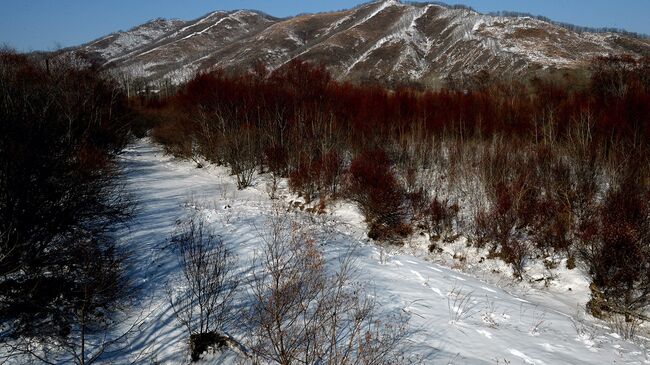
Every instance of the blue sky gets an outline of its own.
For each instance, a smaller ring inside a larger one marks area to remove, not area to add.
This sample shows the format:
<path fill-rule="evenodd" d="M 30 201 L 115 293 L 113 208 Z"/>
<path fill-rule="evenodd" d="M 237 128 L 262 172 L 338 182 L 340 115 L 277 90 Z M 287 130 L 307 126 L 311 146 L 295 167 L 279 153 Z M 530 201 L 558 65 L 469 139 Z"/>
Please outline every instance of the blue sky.
<path fill-rule="evenodd" d="M 287 0 L 209 0 L 0 0 L 0 44 L 6 44 L 21 51 L 48 50 L 84 43 L 117 30 L 125 30 L 151 19 L 162 17 L 168 18 L 193 19 L 214 10 L 255 9 L 280 17 L 303 13 L 336 10 L 351 7 L 366 1 L 342 0 L 305 0 L 301 1 Z M 447 0 L 446 3 L 468 5 L 482 12 L 505 10 L 525 12 L 546 16 L 554 20 L 592 27 L 614 27 L 636 32 L 650 34 L 650 0 Z"/>

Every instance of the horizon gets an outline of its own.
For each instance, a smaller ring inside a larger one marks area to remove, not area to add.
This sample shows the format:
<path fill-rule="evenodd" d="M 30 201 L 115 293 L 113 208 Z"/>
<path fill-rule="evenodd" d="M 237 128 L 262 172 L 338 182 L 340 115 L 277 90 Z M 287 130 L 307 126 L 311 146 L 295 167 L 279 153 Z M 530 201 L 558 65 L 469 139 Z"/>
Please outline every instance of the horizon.
<path fill-rule="evenodd" d="M 199 18 L 209 13 L 220 10 L 229 11 L 243 9 L 259 11 L 278 18 L 285 18 L 308 13 L 328 12 L 351 8 L 372 1 L 336 0 L 320 1 L 316 4 L 290 0 L 277 1 L 270 3 L 261 0 L 191 1 L 181 3 L 171 0 L 145 0 L 133 3 L 122 0 L 109 2 L 86 2 L 82 0 L 65 0 L 54 2 L 39 0 L 27 2 L 12 0 L 3 2 L 0 8 L 0 45 L 11 47 L 20 52 L 45 51 L 80 45 L 118 31 L 124 31 L 157 18 L 191 20 Z M 643 15 L 650 13 L 650 3 L 642 0 L 631 0 L 622 7 L 605 0 L 576 0 L 569 2 L 558 0 L 532 0 L 524 2 L 513 0 L 473 0 L 457 1 L 447 0 L 438 2 L 452 6 L 461 5 L 470 7 L 480 13 L 489 13 L 503 11 L 527 13 L 536 16 L 542 16 L 556 22 L 591 28 L 612 28 L 628 32 L 650 35 L 650 24 Z M 409 1 L 419 3 L 426 3 L 431 1 Z"/>

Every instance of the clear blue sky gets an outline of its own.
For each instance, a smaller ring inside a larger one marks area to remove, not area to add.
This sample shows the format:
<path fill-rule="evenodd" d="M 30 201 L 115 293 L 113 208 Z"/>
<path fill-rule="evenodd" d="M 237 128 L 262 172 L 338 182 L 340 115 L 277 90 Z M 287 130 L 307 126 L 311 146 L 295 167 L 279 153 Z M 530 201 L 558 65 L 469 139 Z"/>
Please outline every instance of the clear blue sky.
<path fill-rule="evenodd" d="M 170 18 L 193 19 L 214 10 L 255 9 L 280 17 L 303 13 L 336 10 L 351 7 L 366 1 L 345 0 L 121 0 L 0 0 L 0 45 L 5 44 L 22 51 L 49 50 L 83 43 L 118 30 L 125 30 L 151 19 L 159 17 Z M 447 3 L 468 5 L 482 12 L 504 10 L 526 12 L 546 16 L 554 20 L 592 27 L 614 27 L 636 32 L 650 34 L 650 0 L 446 0 Z"/>

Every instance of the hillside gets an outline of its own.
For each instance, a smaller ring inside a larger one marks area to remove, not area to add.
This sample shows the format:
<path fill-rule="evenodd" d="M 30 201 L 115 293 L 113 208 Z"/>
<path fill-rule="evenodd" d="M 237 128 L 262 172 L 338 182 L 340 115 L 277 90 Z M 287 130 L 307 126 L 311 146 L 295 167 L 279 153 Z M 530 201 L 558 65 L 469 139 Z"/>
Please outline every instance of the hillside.
<path fill-rule="evenodd" d="M 430 83 L 450 75 L 488 70 L 495 74 L 528 75 L 547 69 L 569 69 L 579 67 L 596 56 L 627 53 L 638 56 L 650 55 L 650 41 L 622 34 L 579 32 L 545 21 L 529 17 L 508 17 L 485 15 L 463 8 L 451 8 L 436 4 L 414 4 L 388 0 L 365 4 L 353 9 L 278 19 L 258 12 L 243 10 L 232 12 L 217 11 L 192 21 L 168 20 L 157 19 L 124 32 L 115 33 L 76 48 L 94 56 L 103 65 L 117 69 L 129 75 L 153 80 L 170 79 L 175 83 L 185 80 L 197 71 L 220 68 L 230 71 L 247 70 L 259 60 L 275 69 L 295 58 L 324 64 L 338 80 Z"/>

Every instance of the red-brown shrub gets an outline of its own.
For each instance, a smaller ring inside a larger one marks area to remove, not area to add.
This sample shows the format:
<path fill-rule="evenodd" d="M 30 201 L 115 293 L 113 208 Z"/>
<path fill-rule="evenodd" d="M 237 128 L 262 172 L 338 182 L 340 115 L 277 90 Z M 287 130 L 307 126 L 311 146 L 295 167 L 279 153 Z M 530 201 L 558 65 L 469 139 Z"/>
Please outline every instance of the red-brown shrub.
<path fill-rule="evenodd" d="M 334 196 L 337 194 L 343 167 L 342 160 L 336 151 L 332 151 L 315 160 L 311 160 L 304 158 L 300 161 L 298 165 L 289 175 L 289 187 L 295 192 L 304 196 L 307 201 L 311 201 L 315 196 L 317 192 L 320 194 L 321 199 L 325 199 L 329 196 Z"/>
<path fill-rule="evenodd" d="M 167 152 L 180 157 L 191 157 L 193 153 L 191 133 L 191 129 L 189 125 L 180 120 L 169 120 L 163 123 L 162 123 L 152 130 L 151 137 L 157 142 L 163 145 Z"/>
<path fill-rule="evenodd" d="M 343 161 L 339 154 L 334 149 L 325 154 L 318 162 L 318 170 L 320 171 L 319 188 L 321 190 L 321 194 L 327 194 L 335 197 L 338 192 L 343 166 Z"/>
<path fill-rule="evenodd" d="M 287 152 L 285 148 L 278 146 L 272 146 L 264 149 L 264 158 L 266 165 L 270 172 L 279 176 L 283 176 L 286 172 L 288 160 Z"/>
<path fill-rule="evenodd" d="M 409 231 L 405 229 L 406 211 L 405 194 L 397 182 L 391 170 L 390 161 L 383 150 L 372 150 L 361 153 L 353 160 L 350 167 L 347 188 L 347 196 L 355 202 L 364 215 L 371 229 L 371 235 L 379 238 L 386 239 L 405 234 Z M 375 230 L 381 233 L 374 234 Z"/>
<path fill-rule="evenodd" d="M 650 58 L 640 60 L 615 56 L 594 60 L 590 79 L 577 73 L 543 76 L 532 81 L 529 88 L 523 81 L 501 82 L 484 72 L 457 90 L 423 91 L 401 87 L 391 91 L 376 85 L 356 85 L 334 81 L 324 68 L 301 61 L 293 61 L 269 74 L 260 64 L 249 76 L 220 72 L 198 75 L 167 103 L 172 111 L 152 135 L 178 154 L 202 153 L 211 160 L 228 162 L 229 140 L 236 139 L 243 125 L 255 131 L 256 160 L 246 159 L 289 177 L 290 187 L 310 200 L 319 195 L 323 202 L 336 197 L 343 163 L 341 157 L 352 151 L 372 151 L 360 154 L 346 176 L 345 190 L 366 216 L 374 236 L 383 238 L 382 230 L 391 231 L 403 221 L 417 222 L 424 228 L 426 219 L 433 220 L 436 231 L 447 224 L 440 223 L 440 206 L 430 210 L 428 193 L 417 180 L 424 168 L 445 178 L 439 193 L 457 189 L 456 184 L 474 180 L 477 174 L 483 186 L 475 190 L 457 187 L 470 195 L 471 208 L 476 209 L 483 204 L 483 191 L 487 196 L 487 209 L 474 216 L 478 245 L 489 243 L 511 263 L 521 262 L 533 248 L 545 256 L 553 250 L 574 255 L 576 241 L 599 235 L 597 201 L 624 160 L 639 160 L 647 180 L 650 150 Z M 383 153 L 374 150 L 378 145 L 388 150 L 403 171 L 407 197 L 391 171 L 391 164 Z M 416 150 L 433 142 L 439 146 L 435 152 L 420 154 L 416 161 L 408 161 Z M 404 200 L 411 203 L 408 212 L 404 207 Z"/>
<path fill-rule="evenodd" d="M 625 181 L 621 186 L 610 189 L 601 207 L 599 216 L 592 226 L 591 234 L 584 236 L 582 251 L 583 257 L 588 265 L 593 282 L 593 295 L 589 307 L 596 313 L 603 309 L 603 304 L 598 301 L 600 295 L 607 303 L 605 309 L 611 309 L 625 314 L 627 319 L 650 305 L 650 207 L 647 199 L 649 194 L 632 181 Z"/>
<path fill-rule="evenodd" d="M 432 200 L 428 207 L 426 219 L 426 223 L 428 227 L 431 238 L 434 239 L 444 235 L 450 234 L 454 228 L 454 221 L 456 220 L 459 210 L 459 206 L 455 203 L 451 203 L 446 199 L 439 199 L 436 195 Z"/>
<path fill-rule="evenodd" d="M 526 175 L 522 174 L 512 181 L 497 183 L 489 196 L 491 200 L 491 207 L 489 211 L 479 213 L 480 215 L 477 219 L 477 225 L 484 235 L 481 239 L 492 243 L 492 251 L 498 250 L 499 256 L 506 262 L 512 265 L 515 276 L 521 278 L 527 257 L 531 254 L 528 242 L 529 238 L 528 234 L 534 223 L 536 216 L 537 203 L 535 189 L 529 187 Z"/>
<path fill-rule="evenodd" d="M 289 175 L 289 186 L 291 190 L 303 196 L 308 204 L 314 198 L 317 190 L 318 178 L 318 172 L 314 168 L 314 162 L 310 161 L 306 159 L 302 159 L 300 163 L 293 170 Z"/>

